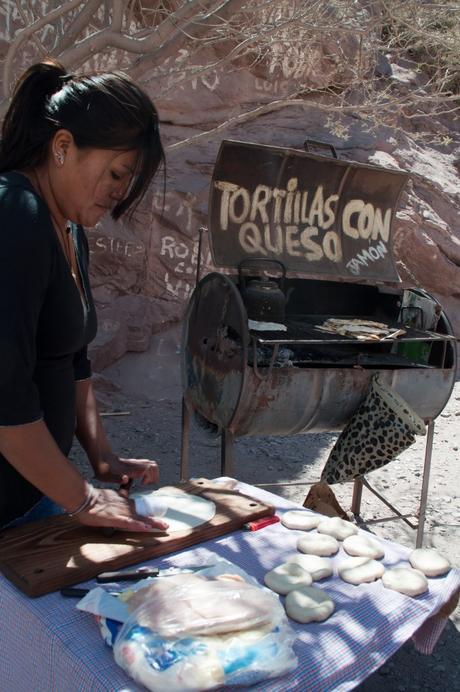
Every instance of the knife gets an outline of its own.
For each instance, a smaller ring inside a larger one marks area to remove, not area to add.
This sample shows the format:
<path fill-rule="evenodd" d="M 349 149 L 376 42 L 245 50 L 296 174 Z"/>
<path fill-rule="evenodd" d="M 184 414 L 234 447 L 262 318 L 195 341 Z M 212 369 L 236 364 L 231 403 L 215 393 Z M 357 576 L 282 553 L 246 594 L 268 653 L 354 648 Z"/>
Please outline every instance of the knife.
<path fill-rule="evenodd" d="M 161 571 L 156 567 L 142 567 L 135 570 L 121 571 L 105 572 L 98 575 L 96 579 L 97 583 L 102 584 L 107 583 L 127 581 L 137 581 L 144 578 L 153 577 L 157 577 Z"/>
<path fill-rule="evenodd" d="M 98 584 L 126 581 L 137 581 L 145 578 L 171 576 L 177 574 L 195 573 L 208 568 L 213 565 L 204 564 L 204 565 L 189 567 L 172 567 L 161 569 L 154 567 L 141 567 L 135 570 L 107 572 L 102 573 L 97 576 L 96 580 Z"/>
<path fill-rule="evenodd" d="M 63 587 L 60 591 L 61 596 L 71 598 L 82 598 L 89 593 L 90 589 L 86 588 L 74 587 Z M 108 591 L 109 595 L 114 596 L 119 596 L 121 592 L 117 591 Z"/>

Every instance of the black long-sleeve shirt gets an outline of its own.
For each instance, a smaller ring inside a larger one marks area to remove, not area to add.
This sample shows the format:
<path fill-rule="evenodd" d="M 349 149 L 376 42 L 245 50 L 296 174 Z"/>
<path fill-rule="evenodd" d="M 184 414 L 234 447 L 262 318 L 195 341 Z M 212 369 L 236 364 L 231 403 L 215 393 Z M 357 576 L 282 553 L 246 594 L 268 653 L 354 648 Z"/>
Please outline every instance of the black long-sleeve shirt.
<path fill-rule="evenodd" d="M 71 448 L 75 427 L 75 381 L 87 378 L 91 373 L 86 347 L 96 334 L 97 321 L 88 278 L 88 243 L 83 229 L 75 224 L 71 226 L 84 293 L 83 298 L 76 284 L 54 228 L 47 206 L 24 175 L 13 172 L 0 175 L 0 426 L 16 426 L 43 419 L 61 451 L 67 456 Z M 0 526 L 23 514 L 41 498 L 41 492 L 29 483 L 0 454 Z M 35 463 L 32 455 L 29 464 Z"/>

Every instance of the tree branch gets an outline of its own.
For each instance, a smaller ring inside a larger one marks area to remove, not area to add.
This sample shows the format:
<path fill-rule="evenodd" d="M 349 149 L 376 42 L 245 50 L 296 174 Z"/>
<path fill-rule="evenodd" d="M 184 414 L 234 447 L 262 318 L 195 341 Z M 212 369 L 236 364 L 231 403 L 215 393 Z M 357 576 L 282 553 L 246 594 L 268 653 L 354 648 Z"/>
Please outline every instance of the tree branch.
<path fill-rule="evenodd" d="M 15 54 L 24 42 L 32 36 L 37 31 L 47 24 L 51 23 L 57 18 L 68 12 L 81 4 L 81 0 L 70 0 L 65 4 L 60 6 L 34 22 L 20 31 L 15 39 L 11 44 L 5 59 L 3 74 L 3 88 L 5 97 L 8 98 L 10 93 L 11 73 L 12 65 Z"/>
<path fill-rule="evenodd" d="M 125 5 L 128 4 L 122 0 L 112 0 L 112 18 L 111 27 L 112 31 L 117 32 L 121 32 L 122 28 Z"/>
<path fill-rule="evenodd" d="M 133 65 L 130 72 L 133 77 L 138 79 L 152 64 L 158 64 L 177 52 L 184 45 L 184 32 L 191 34 L 195 40 L 200 38 L 208 30 L 210 25 L 217 17 L 223 21 L 230 17 L 243 7 L 247 0 L 223 0 L 220 4 L 209 11 L 199 22 L 192 20 L 186 25 L 176 30 L 169 40 L 154 51 L 134 61 Z"/>
<path fill-rule="evenodd" d="M 23 8 L 19 2 L 16 6 L 19 13 L 26 27 L 29 24 L 30 20 Z M 40 54 L 45 55 L 47 51 L 46 50 L 40 41 L 37 35 L 33 34 L 31 38 L 36 45 Z M 30 11 L 30 6 L 29 9 Z M 33 12 L 32 15 L 33 17 Z"/>
<path fill-rule="evenodd" d="M 285 99 L 280 99 L 260 106 L 250 111 L 238 115 L 231 118 L 212 129 L 198 134 L 165 147 L 166 151 L 174 152 L 184 147 L 195 143 L 201 139 L 214 137 L 218 133 L 231 127 L 251 120 L 267 113 L 279 110 L 286 107 L 293 106 L 299 106 L 304 107 L 309 104 L 302 99 L 289 97 Z"/>
<path fill-rule="evenodd" d="M 101 4 L 101 0 L 90 0 L 85 3 L 83 8 L 66 29 L 65 34 L 60 42 L 55 47 L 55 51 L 56 55 L 62 54 L 68 47 L 75 44 L 78 38 L 86 27 L 88 26 L 91 19 Z"/>
<path fill-rule="evenodd" d="M 203 5 L 200 0 L 193 0 L 184 5 L 176 12 L 169 16 L 154 31 L 150 32 L 143 38 L 131 37 L 114 31 L 111 25 L 85 38 L 72 47 L 59 54 L 61 61 L 70 66 L 76 67 L 84 63 L 90 57 L 106 47 L 110 47 L 141 55 L 157 50 L 168 38 L 171 31 L 176 32 L 176 27 L 171 29 L 168 25 L 174 16 L 174 21 L 180 22 L 185 18 L 186 20 L 195 15 L 197 9 Z"/>
<path fill-rule="evenodd" d="M 164 97 L 171 91 L 185 82 L 202 77 L 234 59 L 250 47 L 255 44 L 262 42 L 274 34 L 284 30 L 293 24 L 297 24 L 303 17 L 303 15 L 296 16 L 286 19 L 279 24 L 273 25 L 268 24 L 268 28 L 264 28 L 258 33 L 253 32 L 249 37 L 246 36 L 239 44 L 235 46 L 221 58 L 204 66 L 194 66 L 195 70 L 191 67 L 188 74 L 185 70 L 178 68 L 180 76 L 173 84 L 160 92 L 159 96 Z M 309 25 L 309 29 L 313 31 L 315 27 Z M 226 40 L 230 37 L 225 37 Z"/>

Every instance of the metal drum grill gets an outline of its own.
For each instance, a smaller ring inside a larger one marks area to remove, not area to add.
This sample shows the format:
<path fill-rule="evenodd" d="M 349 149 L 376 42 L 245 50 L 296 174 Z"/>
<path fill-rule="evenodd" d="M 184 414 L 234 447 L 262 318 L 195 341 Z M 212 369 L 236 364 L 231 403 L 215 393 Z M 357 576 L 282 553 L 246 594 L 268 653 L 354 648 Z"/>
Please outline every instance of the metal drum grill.
<path fill-rule="evenodd" d="M 449 399 L 455 379 L 456 365 L 455 341 L 448 318 L 434 299 L 421 289 L 411 289 L 401 283 L 393 262 L 391 240 L 392 223 L 406 174 L 295 150 L 226 141 L 221 146 L 212 179 L 209 208 L 210 245 L 215 265 L 225 268 L 226 273 L 213 272 L 198 281 L 185 314 L 182 345 L 183 411 L 181 478 L 187 478 L 189 418 L 192 412 L 221 433 L 221 474 L 232 475 L 234 437 L 279 435 L 342 430 L 368 392 L 374 373 L 400 394 L 428 425 L 427 442 L 417 544 L 422 541 L 434 422 Z M 330 320 L 345 320 L 349 327 L 363 320 L 386 326 L 384 337 L 326 331 Z M 352 511 L 359 515 L 363 483 L 412 527 L 416 528 L 362 478 L 355 481 Z"/>

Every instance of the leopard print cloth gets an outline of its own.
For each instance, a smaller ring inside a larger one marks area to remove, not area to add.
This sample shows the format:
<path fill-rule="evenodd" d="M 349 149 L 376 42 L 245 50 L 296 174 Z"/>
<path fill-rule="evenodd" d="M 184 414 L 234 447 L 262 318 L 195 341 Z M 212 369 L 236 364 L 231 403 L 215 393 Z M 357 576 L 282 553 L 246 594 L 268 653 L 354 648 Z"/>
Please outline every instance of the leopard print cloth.
<path fill-rule="evenodd" d="M 369 393 L 339 437 L 331 452 L 321 475 L 321 479 L 330 485 L 340 482 L 349 481 L 385 465 L 394 459 L 415 441 L 414 434 L 426 434 L 424 422 L 399 395 L 374 376 Z"/>

